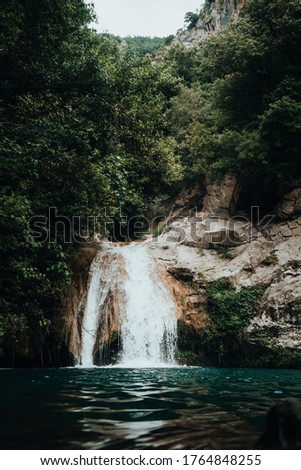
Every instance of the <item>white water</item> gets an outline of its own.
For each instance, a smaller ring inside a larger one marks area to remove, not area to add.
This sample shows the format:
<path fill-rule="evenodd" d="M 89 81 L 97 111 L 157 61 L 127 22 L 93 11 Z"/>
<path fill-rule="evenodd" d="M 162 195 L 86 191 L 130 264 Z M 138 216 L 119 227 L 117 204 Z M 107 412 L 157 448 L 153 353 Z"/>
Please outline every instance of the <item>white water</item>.
<path fill-rule="evenodd" d="M 175 312 L 175 306 L 169 291 L 160 277 L 157 268 L 146 247 L 138 244 L 114 248 L 111 253 L 117 254 L 125 260 L 125 272 L 122 282 L 126 297 L 125 304 L 122 309 L 121 328 L 121 336 L 122 350 L 117 366 L 124 367 L 159 367 L 177 364 L 174 359 L 177 324 Z M 116 263 L 112 258 L 112 263 L 103 268 L 101 256 L 93 262 L 90 272 L 90 282 L 86 306 L 84 314 L 82 332 L 82 349 L 80 362 L 82 367 L 93 367 L 93 353 L 97 331 L 101 317 L 102 307 L 114 278 L 122 273 L 116 272 Z"/>
<path fill-rule="evenodd" d="M 87 368 L 93 367 L 93 353 L 98 329 L 101 317 L 102 309 L 112 284 L 112 279 L 118 277 L 118 263 L 116 263 L 116 259 L 112 259 L 110 263 L 103 263 L 102 255 L 99 255 L 93 262 L 90 269 L 89 280 L 90 284 L 88 289 L 87 300 L 83 320 L 81 344 L 82 342 L 82 348 L 80 362 L 80 366 Z"/>
<path fill-rule="evenodd" d="M 81 364 L 84 367 L 93 367 L 93 352 L 98 324 L 99 310 L 99 306 L 101 298 L 101 289 L 100 291 L 101 276 L 102 272 L 100 262 L 96 259 L 92 264 L 90 270 L 90 284 L 88 292 L 86 308 L 84 314 L 82 330 L 82 341 Z"/>
<path fill-rule="evenodd" d="M 122 350 L 120 365 L 130 367 L 154 367 L 175 364 L 174 354 L 175 350 L 177 323 L 175 312 L 175 306 L 172 300 L 171 295 L 158 274 L 158 270 L 146 247 L 139 245 L 130 245 L 119 249 L 126 261 L 126 269 L 127 275 L 124 286 L 127 299 L 121 330 Z"/>

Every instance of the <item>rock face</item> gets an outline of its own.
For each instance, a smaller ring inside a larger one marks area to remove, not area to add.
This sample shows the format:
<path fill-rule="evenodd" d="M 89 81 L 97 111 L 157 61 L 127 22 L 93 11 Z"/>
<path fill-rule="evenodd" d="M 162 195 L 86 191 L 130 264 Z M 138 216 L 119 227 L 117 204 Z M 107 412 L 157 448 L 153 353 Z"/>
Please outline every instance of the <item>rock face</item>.
<path fill-rule="evenodd" d="M 189 317 L 198 322 L 193 326 L 202 330 L 206 321 L 206 286 L 219 279 L 226 278 L 230 280 L 238 291 L 243 287 L 261 287 L 264 291 L 260 304 L 256 308 L 249 325 L 245 330 L 246 342 L 275 350 L 296 351 L 301 352 L 301 218 L 299 214 L 299 198 L 301 189 L 296 189 L 283 197 L 274 211 L 277 216 L 262 217 L 257 213 L 254 220 L 235 214 L 235 202 L 236 182 L 229 177 L 219 189 L 209 185 L 207 194 L 203 200 L 203 205 L 199 202 L 200 212 L 192 215 L 189 211 L 181 216 L 177 212 L 175 219 L 171 217 L 164 232 L 159 238 L 147 241 L 154 255 L 176 282 L 187 287 L 181 292 L 189 306 Z M 230 207 L 233 214 L 230 218 Z M 225 238 L 219 239 L 223 233 Z M 209 215 L 212 209 L 213 216 Z"/>
<path fill-rule="evenodd" d="M 247 0 L 223 0 L 221 1 L 217 0 L 215 1 L 207 1 L 201 11 L 199 20 L 194 28 L 183 31 L 179 34 L 174 41 L 174 44 L 181 44 L 187 47 L 192 47 L 197 45 L 208 37 L 219 33 L 232 23 L 236 22 L 238 19 L 241 11 Z"/>
<path fill-rule="evenodd" d="M 181 190 L 175 201 L 171 211 L 167 218 L 168 222 L 178 218 L 182 218 L 188 215 L 193 216 L 196 212 L 200 212 L 203 206 L 203 200 L 206 193 L 206 185 L 196 185 L 191 188 L 185 188 Z"/>
<path fill-rule="evenodd" d="M 279 346 L 283 348 L 301 349 L 301 283 L 300 279 L 301 261 L 299 260 L 292 263 L 285 264 L 283 268 L 278 271 L 278 282 L 272 281 L 271 285 L 266 290 L 258 316 L 252 319 L 247 331 L 251 338 L 255 338 L 259 337 L 266 342 L 274 346 Z"/>
<path fill-rule="evenodd" d="M 297 188 L 292 191 L 283 197 L 283 198 L 276 208 L 275 213 L 278 218 L 283 219 L 293 218 L 300 214 L 301 214 L 301 188 Z"/>
<path fill-rule="evenodd" d="M 73 273 L 72 281 L 69 288 L 64 293 L 62 299 L 63 321 L 63 328 L 65 335 L 65 343 L 73 358 L 80 356 L 81 340 L 81 334 L 82 320 L 87 297 L 87 290 L 90 265 L 99 251 L 95 248 L 83 246 L 78 251 L 76 255 L 72 260 L 71 268 Z M 70 362 L 74 362 L 72 358 Z"/>
<path fill-rule="evenodd" d="M 201 16 L 197 24 L 197 28 L 202 29 L 208 33 L 218 33 L 222 31 L 233 22 L 237 21 L 242 8 L 245 4 L 246 0 L 225 0 L 221 1 L 217 0 L 217 1 L 209 1 L 209 7 L 205 7 L 204 12 Z"/>
<path fill-rule="evenodd" d="M 240 185 L 235 177 L 231 175 L 227 175 L 224 179 L 221 184 L 207 182 L 206 187 L 206 195 L 203 201 L 202 213 L 207 216 L 217 216 L 223 218 L 227 218 L 235 212 L 240 191 Z"/>

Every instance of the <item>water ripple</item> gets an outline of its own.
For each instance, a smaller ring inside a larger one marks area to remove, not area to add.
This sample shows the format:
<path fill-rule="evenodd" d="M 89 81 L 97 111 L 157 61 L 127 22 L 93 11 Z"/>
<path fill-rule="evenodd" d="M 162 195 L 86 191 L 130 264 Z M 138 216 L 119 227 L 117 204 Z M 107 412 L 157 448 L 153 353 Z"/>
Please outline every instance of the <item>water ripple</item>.
<path fill-rule="evenodd" d="M 124 369 L 116 368 L 68 369 L 46 370 L 1 370 L 0 375 L 2 382 L 0 408 L 1 421 L 0 434 L 2 448 L 37 449 L 188 449 L 247 449 L 252 447 L 262 429 L 267 409 L 274 403 L 288 397 L 301 398 L 301 371 L 182 368 L 169 369 Z"/>

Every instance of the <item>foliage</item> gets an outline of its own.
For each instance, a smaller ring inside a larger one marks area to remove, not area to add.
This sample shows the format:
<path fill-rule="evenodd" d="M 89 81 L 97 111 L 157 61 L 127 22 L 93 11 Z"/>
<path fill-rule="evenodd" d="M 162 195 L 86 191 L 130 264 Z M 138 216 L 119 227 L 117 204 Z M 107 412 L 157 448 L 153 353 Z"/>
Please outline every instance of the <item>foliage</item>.
<path fill-rule="evenodd" d="M 168 48 L 165 52 L 164 59 L 163 63 L 166 68 L 169 68 L 175 77 L 178 77 L 188 85 L 190 85 L 194 78 L 195 74 L 196 59 L 196 55 L 194 50 L 190 48 L 185 48 L 184 46 L 176 44 Z"/>
<path fill-rule="evenodd" d="M 228 247 L 224 247 L 222 246 L 218 248 L 218 251 L 220 255 L 222 258 L 232 260 L 234 257 L 233 253 L 230 252 Z"/>
<path fill-rule="evenodd" d="M 179 95 L 173 99 L 171 111 L 171 131 L 178 143 L 178 150 L 185 164 L 185 174 L 187 179 L 208 175 L 217 180 L 227 173 L 232 173 L 247 180 L 254 178 L 262 182 L 269 180 L 276 183 L 293 178 L 300 172 L 301 112 L 301 85 L 300 81 L 301 69 L 300 61 L 301 49 L 301 8 L 299 0 L 290 0 L 286 2 L 279 0 L 248 0 L 243 16 L 238 23 L 232 25 L 220 34 L 203 41 L 199 47 L 185 51 L 178 47 L 168 51 L 165 61 L 174 60 L 173 71 L 185 80 L 185 86 L 181 88 Z"/>
<path fill-rule="evenodd" d="M 173 35 L 170 35 L 165 38 L 164 39 L 164 45 L 166 46 L 170 45 L 175 38 L 177 36 Z"/>
<path fill-rule="evenodd" d="M 1 21 L 3 25 L 1 35 L 2 81 L 4 125 L 1 130 L 4 143 L 2 160 L 1 227 L 3 232 L 1 286 L 3 296 L 0 323 L 0 333 L 8 361 L 22 354 L 43 360 L 53 337 L 61 340 L 55 328 L 59 297 L 70 279 L 69 260 L 76 248 L 76 243 L 97 233 L 101 236 L 107 235 L 106 222 L 120 219 L 120 209 L 123 216 L 142 214 L 153 199 L 168 191 L 181 176 L 181 165 L 175 152 L 173 138 L 166 136 L 168 99 L 176 93 L 177 81 L 162 64 L 153 65 L 128 48 L 122 48 L 116 40 L 91 32 L 87 26 L 93 17 L 93 11 L 81 0 L 34 0 L 27 2 L 20 0 L 2 0 Z M 40 217 L 39 239 L 35 235 L 32 217 Z M 49 215 L 49 207 L 56 208 L 58 219 L 53 221 Z M 95 226 L 88 221 L 95 216 Z M 19 347 L 21 343 L 25 345 L 21 352 Z"/>
<path fill-rule="evenodd" d="M 199 13 L 193 12 L 187 12 L 185 15 L 184 20 L 185 24 L 186 24 L 188 29 L 191 29 L 195 27 L 199 19 Z"/>
<path fill-rule="evenodd" d="M 164 232 L 165 228 L 165 224 L 161 225 L 159 224 L 157 228 L 153 231 L 153 237 L 157 238 L 158 237 Z"/>
<path fill-rule="evenodd" d="M 212 3 L 213 3 L 217 0 L 205 0 L 204 7 L 203 6 L 203 11 L 205 11 L 205 12 L 209 10 Z M 223 0 L 219 0 L 219 1 L 221 5 L 221 1 Z"/>
<path fill-rule="evenodd" d="M 3 121 L 1 136 L 3 140 L 1 211 L 2 247 L 0 341 L 8 357 L 13 358 L 23 354 L 43 361 L 52 338 L 60 339 L 56 330 L 56 315 L 62 290 L 70 281 L 70 260 L 78 242 L 97 233 L 102 237 L 108 234 L 107 223 L 118 223 L 122 216 L 142 215 L 154 212 L 158 201 L 166 200 L 179 189 L 178 183 L 198 181 L 206 176 L 218 181 L 228 172 L 248 181 L 281 183 L 295 178 L 300 172 L 301 112 L 301 6 L 299 0 L 249 0 L 240 21 L 220 34 L 203 41 L 199 47 L 189 48 L 172 44 L 154 60 L 146 56 L 165 43 L 172 43 L 172 38 L 125 38 L 130 47 L 123 47 L 120 38 L 97 34 L 86 27 L 94 17 L 93 10 L 82 0 L 2 0 L 0 16 L 1 27 L 1 69 Z M 257 290 L 243 289 L 238 292 L 224 280 L 207 290 L 211 325 L 207 336 L 208 344 L 221 354 L 237 344 L 260 294 Z M 60 218 L 56 227 L 49 214 L 49 207 L 56 208 L 58 216 L 65 217 L 65 231 Z M 35 215 L 40 217 L 39 238 L 35 237 L 33 222 Z M 189 12 L 187 19 L 191 28 L 199 15 Z M 96 216 L 95 227 L 88 222 L 92 216 Z M 253 266 L 245 266 L 252 273 Z M 264 261 L 273 264 L 273 258 Z"/>
<path fill-rule="evenodd" d="M 131 37 L 129 36 L 124 39 L 129 47 L 131 48 L 140 55 L 143 56 L 147 54 L 153 54 L 161 47 L 165 44 L 172 40 L 174 36 L 169 36 L 168 38 L 154 37 L 149 37 L 137 36 Z"/>
<path fill-rule="evenodd" d="M 228 279 L 223 278 L 213 282 L 206 292 L 208 303 L 208 311 L 210 318 L 209 328 L 206 333 L 205 343 L 208 343 L 207 347 L 214 353 L 218 353 L 220 358 L 225 354 L 236 350 L 242 341 L 244 328 L 248 325 L 255 308 L 263 293 L 262 288 L 242 288 L 238 292 Z"/>
<path fill-rule="evenodd" d="M 142 57 L 148 54 L 153 55 L 159 49 L 164 45 L 171 43 L 175 36 L 171 35 L 165 38 L 160 37 L 138 36 L 130 36 L 124 37 L 116 36 L 112 34 L 108 33 L 103 33 L 102 36 L 114 41 L 118 44 L 123 48 L 129 47 L 130 51 L 135 53 Z"/>
<path fill-rule="evenodd" d="M 250 355 L 243 360 L 243 367 L 270 368 L 296 369 L 300 369 L 301 363 L 301 353 L 297 351 L 290 351 L 286 349 L 280 348 L 267 348 L 266 352 Z"/>

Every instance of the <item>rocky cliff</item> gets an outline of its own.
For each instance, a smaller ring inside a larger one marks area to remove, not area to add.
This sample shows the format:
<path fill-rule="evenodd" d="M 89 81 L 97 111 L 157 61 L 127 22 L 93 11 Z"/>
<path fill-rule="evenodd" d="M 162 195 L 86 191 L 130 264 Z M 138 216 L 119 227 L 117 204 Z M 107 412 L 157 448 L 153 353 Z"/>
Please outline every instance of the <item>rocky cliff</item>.
<path fill-rule="evenodd" d="M 183 190 L 176 202 L 167 220 L 163 234 L 149 244 L 157 261 L 165 266 L 167 274 L 186 287 L 185 298 L 187 309 L 186 327 L 190 318 L 197 318 L 197 323 L 192 322 L 191 336 L 199 332 L 199 347 L 194 347 L 194 352 L 200 355 L 208 353 L 208 330 L 213 341 L 214 334 L 227 336 L 226 330 L 220 331 L 216 326 L 220 321 L 212 316 L 214 310 L 208 301 L 208 290 L 222 280 L 227 280 L 232 297 L 221 288 L 219 301 L 229 312 L 236 308 L 237 312 L 233 311 L 233 320 L 239 321 L 240 310 L 239 303 L 233 307 L 234 293 L 260 291 L 260 298 L 250 306 L 250 314 L 246 323 L 241 320 L 240 339 L 233 350 L 237 355 L 236 360 L 224 351 L 219 351 L 218 360 L 226 364 L 233 363 L 243 365 L 275 365 L 283 360 L 283 365 L 289 365 L 291 357 L 300 360 L 301 354 L 301 188 L 294 189 L 282 197 L 280 201 L 269 214 L 260 213 L 261 206 L 254 207 L 248 212 L 236 211 L 239 198 L 239 186 L 235 178 L 228 176 L 221 185 L 207 184 L 207 190 L 205 194 L 203 189 Z M 183 301 L 183 293 L 174 286 L 174 294 Z M 195 207 L 197 193 L 200 197 Z"/>
<path fill-rule="evenodd" d="M 219 33 L 232 23 L 237 21 L 242 9 L 245 4 L 246 0 L 218 0 L 214 1 L 206 0 L 205 4 L 200 13 L 199 18 L 195 26 L 179 32 L 174 41 L 174 44 L 181 44 L 187 47 L 197 46 L 202 41 L 208 37 Z"/>

